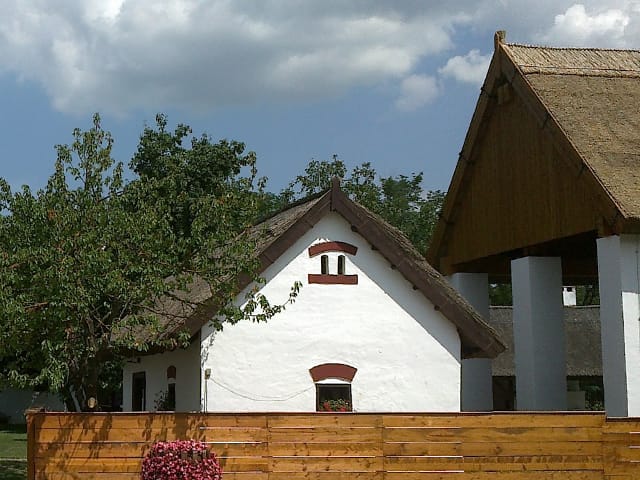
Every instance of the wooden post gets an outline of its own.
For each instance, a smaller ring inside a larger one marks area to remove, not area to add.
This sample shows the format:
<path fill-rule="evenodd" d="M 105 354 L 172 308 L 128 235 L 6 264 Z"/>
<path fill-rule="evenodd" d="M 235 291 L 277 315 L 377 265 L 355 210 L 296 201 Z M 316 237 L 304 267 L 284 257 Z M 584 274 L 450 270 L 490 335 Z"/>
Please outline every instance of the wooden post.
<path fill-rule="evenodd" d="M 36 475 L 35 466 L 36 442 L 36 417 L 44 410 L 41 408 L 37 408 L 35 409 L 28 409 L 25 413 L 27 425 L 27 480 L 35 480 L 35 473 Z"/>

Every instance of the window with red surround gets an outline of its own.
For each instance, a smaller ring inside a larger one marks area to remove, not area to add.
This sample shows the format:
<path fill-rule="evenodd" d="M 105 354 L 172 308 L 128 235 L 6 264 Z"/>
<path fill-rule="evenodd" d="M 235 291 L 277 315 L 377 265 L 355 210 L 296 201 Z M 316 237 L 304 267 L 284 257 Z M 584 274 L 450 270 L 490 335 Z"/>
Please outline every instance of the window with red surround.
<path fill-rule="evenodd" d="M 351 384 L 357 369 L 348 365 L 336 363 L 328 363 L 314 366 L 309 371 L 313 380 L 316 384 L 316 411 L 323 412 L 348 412 L 353 411 Z"/>
<path fill-rule="evenodd" d="M 324 242 L 313 245 L 308 249 L 309 256 L 312 257 L 322 254 L 320 260 L 320 273 L 308 274 L 308 284 L 325 284 L 358 285 L 358 277 L 355 273 L 350 275 L 346 274 L 346 255 L 339 255 L 330 257 L 326 252 L 343 252 L 352 255 L 357 254 L 357 247 L 349 243 L 337 241 L 332 241 L 328 242 Z M 335 266 L 331 267 L 330 262 Z M 332 270 L 338 273 L 331 273 Z"/>

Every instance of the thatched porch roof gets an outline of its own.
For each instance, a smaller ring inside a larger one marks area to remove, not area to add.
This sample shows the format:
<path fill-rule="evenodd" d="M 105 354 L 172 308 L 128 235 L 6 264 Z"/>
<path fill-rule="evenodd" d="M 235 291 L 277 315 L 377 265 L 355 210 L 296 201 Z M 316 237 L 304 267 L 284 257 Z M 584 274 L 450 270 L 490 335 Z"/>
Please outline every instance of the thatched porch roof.
<path fill-rule="evenodd" d="M 442 272 L 470 271 L 489 272 L 494 282 L 508 278 L 510 259 L 528 255 L 562 256 L 564 276 L 567 282 L 591 282 L 597 274 L 595 241 L 597 237 L 626 233 L 640 233 L 640 58 L 640 51 L 539 47 L 504 43 L 504 33 L 498 32 L 495 43 L 495 52 L 462 149 L 428 257 Z"/>

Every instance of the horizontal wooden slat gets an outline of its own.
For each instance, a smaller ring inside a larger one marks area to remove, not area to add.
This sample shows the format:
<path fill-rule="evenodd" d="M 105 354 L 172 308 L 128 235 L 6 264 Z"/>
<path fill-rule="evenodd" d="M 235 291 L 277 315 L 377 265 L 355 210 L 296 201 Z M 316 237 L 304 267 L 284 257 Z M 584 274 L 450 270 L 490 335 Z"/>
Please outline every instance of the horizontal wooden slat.
<path fill-rule="evenodd" d="M 348 427 L 342 428 L 320 427 L 301 427 L 299 428 L 272 428 L 269 433 L 269 442 L 332 442 L 339 440 L 342 442 L 375 442 L 380 440 L 381 434 L 380 429 L 361 427 Z"/>
<path fill-rule="evenodd" d="M 383 415 L 377 414 L 361 414 L 357 415 L 341 413 L 340 414 L 326 413 L 322 412 L 317 414 L 293 414 L 285 415 L 273 414 L 268 417 L 268 424 L 269 428 L 308 427 L 329 427 L 333 426 L 342 428 L 347 427 L 366 427 L 371 428 L 382 427 L 383 421 Z"/>
<path fill-rule="evenodd" d="M 540 442 L 552 439 L 556 441 L 601 441 L 602 437 L 601 429 L 588 427 L 584 428 L 575 427 L 505 428 L 437 428 L 402 428 L 384 428 L 384 442 L 410 441 L 423 442 L 430 441 L 437 442 L 455 442 L 461 439 L 474 442 L 527 442 L 531 441 Z"/>
<path fill-rule="evenodd" d="M 384 427 L 479 427 L 491 428 L 499 426 L 505 428 L 556 427 L 602 427 L 605 417 L 601 414 L 573 414 L 539 413 L 533 414 L 513 413 L 483 413 L 481 414 L 440 415 L 438 414 L 410 415 L 396 414 L 383 416 Z"/>
<path fill-rule="evenodd" d="M 545 472 L 533 471 L 529 472 L 521 471 L 519 472 L 475 472 L 469 473 L 461 472 L 457 473 L 453 472 L 389 472 L 384 475 L 384 480 L 602 480 L 602 472 L 579 471 L 573 472 Z"/>
<path fill-rule="evenodd" d="M 273 472 L 269 474 L 269 480 L 383 480 L 386 478 L 382 472 L 336 472 Z M 222 477 L 226 480 L 226 477 Z"/>
<path fill-rule="evenodd" d="M 311 472 L 315 471 L 348 472 L 362 472 L 381 471 L 383 462 L 381 457 L 308 457 L 304 458 L 296 457 L 275 457 L 271 459 L 270 468 L 272 472 Z"/>
<path fill-rule="evenodd" d="M 346 442 L 340 441 L 338 442 L 306 443 L 294 442 L 285 442 L 279 443 L 270 441 L 268 450 L 271 456 L 382 456 L 383 452 L 382 442 Z"/>
<path fill-rule="evenodd" d="M 46 472 L 37 471 L 35 475 L 35 480 L 85 480 L 89 478 L 95 480 L 140 480 L 140 473 L 119 473 L 121 474 L 98 472 L 93 473 L 89 476 L 85 473 L 61 472 L 50 473 Z M 226 476 L 224 480 L 228 480 Z"/>
<path fill-rule="evenodd" d="M 144 457 L 151 448 L 152 444 L 145 442 L 109 442 L 93 443 L 88 442 L 84 443 L 39 443 L 35 454 L 37 458 L 45 458 L 71 456 L 75 458 L 99 458 Z M 219 457 L 240 456 L 261 456 L 267 454 L 266 443 L 229 443 L 207 442 L 208 449 Z"/>
<path fill-rule="evenodd" d="M 78 473 L 94 473 L 98 472 L 121 473 L 125 473 L 140 472 L 142 460 L 137 458 L 133 459 L 124 458 L 112 459 L 78 459 L 73 458 L 69 459 L 50 461 L 36 460 L 36 470 L 40 472 L 53 473 L 60 471 Z"/>
<path fill-rule="evenodd" d="M 36 420 L 36 425 L 39 429 L 56 428 L 90 428 L 94 429 L 107 428 L 116 425 L 120 428 L 126 428 L 141 429 L 167 427 L 176 428 L 197 428 L 208 425 L 214 418 L 212 426 L 221 427 L 244 427 L 267 428 L 267 416 L 258 414 L 215 414 L 215 418 L 206 414 L 190 413 L 121 413 L 109 414 L 95 413 L 90 415 L 69 413 L 59 414 L 52 413 L 45 415 L 39 415 Z"/>
<path fill-rule="evenodd" d="M 179 440 L 187 438 L 208 441 L 262 442 L 267 440 L 267 429 L 247 427 L 226 427 L 190 430 L 179 428 L 173 429 L 157 428 L 140 430 L 120 428 L 116 426 L 111 428 L 96 430 L 75 428 L 47 429 L 39 430 L 36 435 L 36 442 L 63 442 L 67 443 L 78 442 L 92 442 L 121 441 L 132 442 L 142 440 L 149 442 Z"/>
<path fill-rule="evenodd" d="M 590 455 L 600 454 L 602 449 L 602 443 L 597 441 L 589 442 L 559 442 L 555 441 L 541 442 L 526 442 L 522 443 L 506 442 L 441 442 L 437 443 L 419 442 L 384 442 L 383 454 L 393 456 L 447 455 L 482 456 L 492 455 L 496 456 L 513 455 L 542 455 L 552 453 L 563 455 L 573 455 L 577 454 Z"/>
<path fill-rule="evenodd" d="M 556 471 L 589 470 L 602 471 L 602 457 L 559 456 L 550 455 L 546 456 L 526 457 L 407 457 L 385 457 L 385 471 L 437 471 L 448 470 L 453 471 L 462 470 L 466 472 L 477 471 Z"/>
<path fill-rule="evenodd" d="M 92 473 L 90 476 L 85 473 L 62 472 L 50 473 L 38 472 L 36 475 L 36 480 L 85 480 L 89 479 L 100 480 L 140 480 L 140 473 L 102 473 L 98 472 Z M 224 480 L 270 480 L 269 474 L 262 472 L 224 472 L 223 477 Z"/>

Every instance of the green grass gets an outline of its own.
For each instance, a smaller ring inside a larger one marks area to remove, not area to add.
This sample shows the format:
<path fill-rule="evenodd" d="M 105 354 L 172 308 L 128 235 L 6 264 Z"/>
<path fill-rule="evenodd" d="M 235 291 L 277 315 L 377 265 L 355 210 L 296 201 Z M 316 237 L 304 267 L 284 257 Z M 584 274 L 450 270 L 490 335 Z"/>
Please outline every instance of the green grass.
<path fill-rule="evenodd" d="M 0 478 L 4 480 L 25 480 L 27 477 L 27 464 L 26 460 L 0 460 Z"/>
<path fill-rule="evenodd" d="M 27 455 L 27 443 L 26 426 L 22 425 L 12 425 L 8 426 L 0 426 L 0 459 L 26 459 Z"/>
<path fill-rule="evenodd" d="M 27 475 L 27 464 L 26 460 L 27 454 L 27 443 L 26 426 L 0 426 L 0 478 L 4 480 L 25 480 Z"/>

